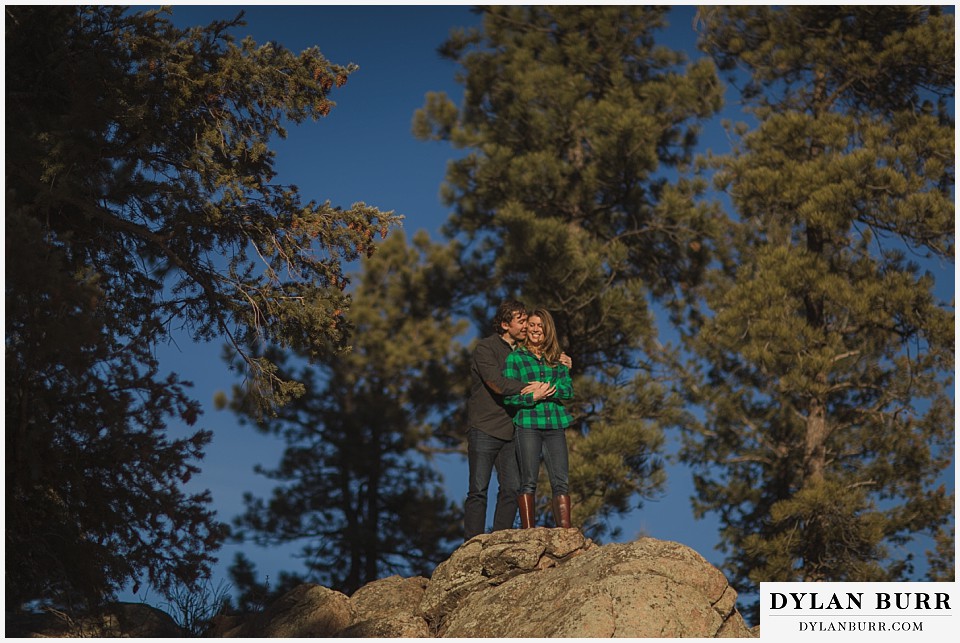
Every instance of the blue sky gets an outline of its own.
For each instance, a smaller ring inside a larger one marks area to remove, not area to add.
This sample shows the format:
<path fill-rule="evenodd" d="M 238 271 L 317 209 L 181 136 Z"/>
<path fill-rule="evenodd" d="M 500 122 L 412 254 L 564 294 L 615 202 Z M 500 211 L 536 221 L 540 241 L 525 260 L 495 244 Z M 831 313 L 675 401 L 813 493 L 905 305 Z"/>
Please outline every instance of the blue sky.
<path fill-rule="evenodd" d="M 476 25 L 479 21 L 466 5 L 311 6 L 303 5 L 175 5 L 172 19 L 180 26 L 204 24 L 245 11 L 247 26 L 233 32 L 239 38 L 250 34 L 258 44 L 272 40 L 296 52 L 315 45 L 333 63 L 360 65 L 347 84 L 331 95 L 337 106 L 321 121 L 290 128 L 288 140 L 276 142 L 278 182 L 298 185 L 305 200 L 326 201 L 346 207 L 359 201 L 406 216 L 403 227 L 408 237 L 423 228 L 439 241 L 439 230 L 449 213 L 438 197 L 447 162 L 455 152 L 447 144 L 418 142 L 411 134 L 411 120 L 428 91 L 444 91 L 458 100 L 463 91 L 455 81 L 456 66 L 435 53 L 453 27 Z M 229 521 L 243 511 L 243 492 L 266 496 L 273 485 L 252 471 L 255 464 L 274 467 L 284 447 L 277 438 L 261 436 L 251 426 L 241 426 L 234 414 L 213 409 L 214 393 L 228 389 L 237 380 L 222 361 L 222 343 L 196 345 L 183 335 L 175 343 L 158 349 L 163 368 L 194 382 L 193 394 L 206 408 L 198 426 L 212 430 L 215 436 L 191 488 L 211 490 L 220 520 Z M 667 495 L 636 510 L 619 523 L 624 541 L 642 534 L 687 544 L 716 565 L 723 559 L 714 549 L 718 541 L 718 523 L 712 518 L 695 521 L 690 506 L 692 487 L 689 470 L 670 465 Z M 300 563 L 290 555 L 300 548 L 258 549 L 251 544 L 225 545 L 213 581 L 227 580 L 226 568 L 239 550 L 256 562 L 260 576 L 275 578 L 280 570 L 300 571 Z M 669 15 L 671 26 L 657 41 L 695 57 L 693 23 L 694 7 L 677 5 Z M 459 457 L 440 461 L 450 497 L 461 501 L 466 493 L 466 465 Z M 703 151 L 726 152 L 729 146 L 718 117 L 710 122 L 701 141 Z M 949 301 L 954 287 L 952 266 L 943 266 L 943 292 Z M 732 88 L 727 90 L 727 101 L 736 101 Z M 171 431 L 187 433 L 188 428 L 173 426 Z M 734 106 L 724 115 L 737 117 Z M 159 597 L 147 595 L 148 602 L 156 603 Z"/>

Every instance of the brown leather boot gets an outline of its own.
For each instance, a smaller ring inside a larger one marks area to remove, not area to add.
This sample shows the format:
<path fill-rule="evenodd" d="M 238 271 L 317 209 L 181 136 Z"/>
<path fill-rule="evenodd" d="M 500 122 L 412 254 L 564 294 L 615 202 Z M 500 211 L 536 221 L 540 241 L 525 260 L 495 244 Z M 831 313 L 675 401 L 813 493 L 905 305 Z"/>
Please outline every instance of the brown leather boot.
<path fill-rule="evenodd" d="M 569 495 L 563 494 L 554 496 L 553 505 L 555 525 L 562 528 L 571 528 L 571 500 Z"/>
<path fill-rule="evenodd" d="M 519 495 L 517 499 L 521 524 L 521 528 L 526 529 L 533 527 L 535 523 L 535 515 L 534 494 L 525 493 Z"/>

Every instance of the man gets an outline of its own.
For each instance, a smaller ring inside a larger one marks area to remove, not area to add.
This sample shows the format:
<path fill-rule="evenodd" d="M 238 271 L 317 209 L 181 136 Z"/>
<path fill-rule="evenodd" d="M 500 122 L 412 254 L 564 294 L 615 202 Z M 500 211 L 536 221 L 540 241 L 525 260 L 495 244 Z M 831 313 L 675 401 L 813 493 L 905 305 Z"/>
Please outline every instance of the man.
<path fill-rule="evenodd" d="M 535 401 L 551 395 L 555 390 L 549 383 L 541 382 L 524 383 L 503 377 L 503 373 L 507 355 L 526 338 L 526 310 L 523 304 L 513 299 L 500 303 L 493 322 L 494 333 L 478 342 L 473 354 L 471 369 L 471 392 L 467 407 L 468 419 L 468 444 L 469 488 L 464 507 L 464 523 L 465 541 L 485 531 L 488 489 L 493 469 L 497 471 L 498 489 L 493 526 L 493 531 L 512 528 L 518 511 L 517 496 L 520 484 L 518 463 L 514 449 L 514 426 L 512 417 L 503 404 L 503 396 L 532 393 Z"/>

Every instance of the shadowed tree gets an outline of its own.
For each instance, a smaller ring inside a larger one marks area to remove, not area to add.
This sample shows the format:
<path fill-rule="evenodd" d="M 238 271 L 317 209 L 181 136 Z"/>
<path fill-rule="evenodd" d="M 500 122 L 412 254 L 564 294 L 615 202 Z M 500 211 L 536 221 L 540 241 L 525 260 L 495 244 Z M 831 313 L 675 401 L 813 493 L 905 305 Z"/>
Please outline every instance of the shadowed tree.
<path fill-rule="evenodd" d="M 692 204 L 703 185 L 674 178 L 688 161 L 697 137 L 697 121 L 713 114 L 721 104 L 721 90 L 711 61 L 686 64 L 683 54 L 655 44 L 655 34 L 667 24 L 664 7 L 618 6 L 598 7 L 484 6 L 482 28 L 454 33 L 440 53 L 459 64 L 465 96 L 459 108 L 444 94 L 429 94 L 413 125 L 420 138 L 447 141 L 465 153 L 450 164 L 442 194 L 454 210 L 445 231 L 457 246 L 462 274 L 460 307 L 481 326 L 502 297 L 517 295 L 528 304 L 544 306 L 554 314 L 562 347 L 574 357 L 575 425 L 568 435 L 573 521 L 595 537 L 605 532 L 609 516 L 627 511 L 662 489 L 664 477 L 661 455 L 664 428 L 683 418 L 681 401 L 669 392 L 668 351 L 660 344 L 651 304 L 680 305 L 687 287 L 697 281 L 708 256 L 707 240 L 715 223 L 712 211 Z"/>
<path fill-rule="evenodd" d="M 950 263 L 953 255 L 954 121 L 946 105 L 954 90 L 954 18 L 924 7 L 757 7 L 701 9 L 702 44 L 722 69 L 746 71 L 744 93 L 759 126 L 742 134 L 734 154 L 717 160 L 718 184 L 728 193 L 739 218 L 726 237 L 734 255 L 726 269 L 713 272 L 702 289 L 707 310 L 692 316 L 690 347 L 703 361 L 690 387 L 692 398 L 706 409 L 706 421 L 688 434 L 682 457 L 695 468 L 697 513 L 717 512 L 731 581 L 744 591 L 763 581 L 894 581 L 913 577 L 913 561 L 905 546 L 920 534 L 952 539 L 940 530 L 952 521 L 953 499 L 939 478 L 953 458 L 953 404 L 949 394 L 954 362 L 953 304 L 937 300 L 933 275 L 923 272 L 921 262 Z"/>
<path fill-rule="evenodd" d="M 272 363 L 245 352 L 246 344 L 262 337 L 320 355 L 342 346 L 348 300 L 340 263 L 372 252 L 375 233 L 385 234 L 395 217 L 359 203 L 348 210 L 301 201 L 296 187 L 276 185 L 269 139 L 285 136 L 284 124 L 325 116 L 333 104 L 327 97 L 353 70 L 329 62 L 314 48 L 297 55 L 276 46 L 234 41 L 226 34 L 240 19 L 187 30 L 175 29 L 162 11 L 133 12 L 113 6 L 6 6 L 6 146 L 5 150 L 6 312 L 6 601 L 9 609 L 33 600 L 95 603 L 142 576 L 162 590 L 206 575 L 225 530 L 211 515 L 208 493 L 186 496 L 182 490 L 211 435 L 205 430 L 175 441 L 167 438 L 164 424 L 172 418 L 193 426 L 201 409 L 186 393 L 187 383 L 161 373 L 154 349 L 180 329 L 199 341 L 225 336 L 243 357 L 244 370 L 265 408 L 298 392 L 298 384 L 277 379 Z"/>
<path fill-rule="evenodd" d="M 466 393 L 456 369 L 462 368 L 464 352 L 455 339 L 465 330 L 466 322 L 453 320 L 443 302 L 455 271 L 449 249 L 432 245 L 426 233 L 420 233 L 409 248 L 402 233 L 386 241 L 375 256 L 364 261 L 352 307 L 352 349 L 348 354 L 308 363 L 292 353 L 273 358 L 282 365 L 281 373 L 304 383 L 307 393 L 258 423 L 259 430 L 282 437 L 287 447 L 277 468 L 257 470 L 278 484 L 269 499 L 246 496 L 247 512 L 237 520 L 237 537 L 263 545 L 301 543 L 305 571 L 298 578 L 350 593 L 369 582 L 394 574 L 429 576 L 437 564 L 445 559 L 462 538 L 460 510 L 445 497 L 431 454 L 444 446 L 434 436 L 439 416 L 463 404 Z M 245 419 L 258 416 L 240 387 L 234 391 L 232 405 Z M 252 587 L 248 560 L 235 565 L 234 579 Z M 298 569 L 280 581 L 287 587 Z"/>

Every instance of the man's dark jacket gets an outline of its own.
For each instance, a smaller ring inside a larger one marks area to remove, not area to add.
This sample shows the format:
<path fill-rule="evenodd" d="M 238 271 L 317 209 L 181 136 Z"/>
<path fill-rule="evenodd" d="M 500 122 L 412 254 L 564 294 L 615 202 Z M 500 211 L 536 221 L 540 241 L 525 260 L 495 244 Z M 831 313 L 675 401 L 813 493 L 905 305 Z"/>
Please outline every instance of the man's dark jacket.
<path fill-rule="evenodd" d="M 505 408 L 502 401 L 503 396 L 518 394 L 526 384 L 515 380 L 504 378 L 503 373 L 507 356 L 513 349 L 501 336 L 493 334 L 479 341 L 474 351 L 471 366 L 471 392 L 468 402 L 468 427 L 478 429 L 492 436 L 505 440 L 512 439 L 514 431 L 512 415 Z"/>

